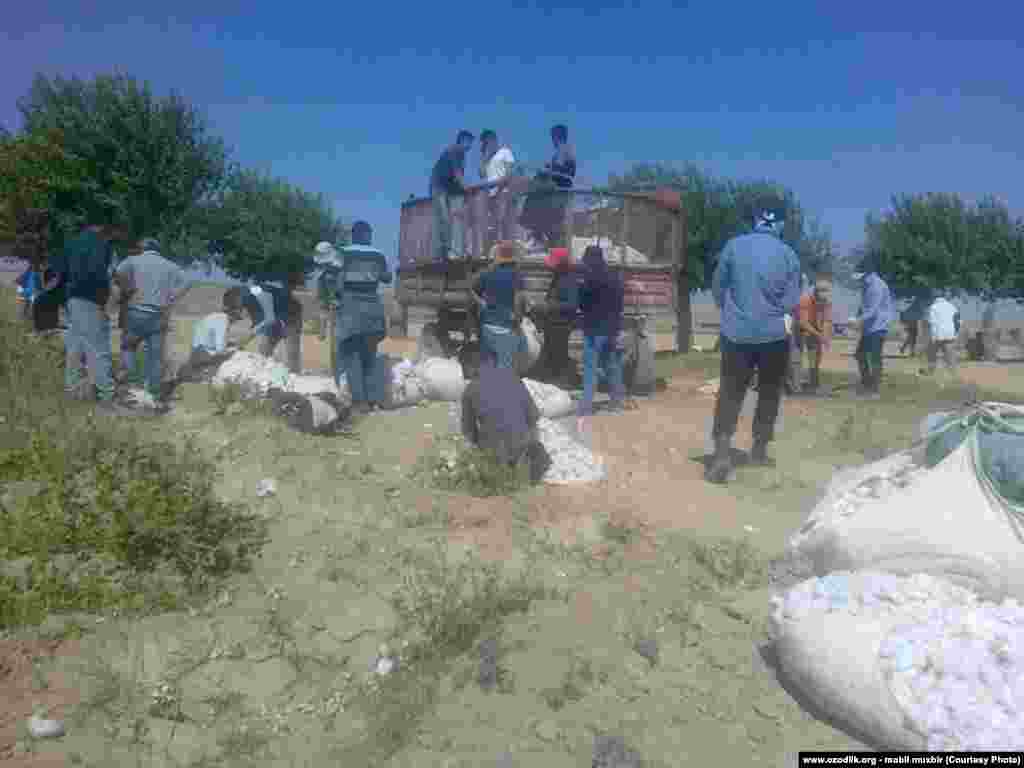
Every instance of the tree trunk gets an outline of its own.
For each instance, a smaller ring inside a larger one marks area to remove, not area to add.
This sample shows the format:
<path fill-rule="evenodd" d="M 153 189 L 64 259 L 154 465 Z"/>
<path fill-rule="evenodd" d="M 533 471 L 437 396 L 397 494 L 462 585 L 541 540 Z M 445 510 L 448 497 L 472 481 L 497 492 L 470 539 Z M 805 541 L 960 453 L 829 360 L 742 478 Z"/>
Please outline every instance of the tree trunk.
<path fill-rule="evenodd" d="M 297 300 L 293 294 L 289 294 L 288 300 L 289 304 L 286 336 L 283 342 L 285 349 L 285 363 L 291 373 L 301 374 L 303 368 L 302 347 L 303 325 L 303 308 L 301 302 Z"/>
<path fill-rule="evenodd" d="M 996 323 L 995 310 L 995 303 L 992 301 L 986 309 L 982 317 L 982 329 L 983 359 L 990 362 L 995 361 L 997 357 L 1000 338 L 999 330 Z"/>
<path fill-rule="evenodd" d="M 693 322 L 690 287 L 688 277 L 685 271 L 680 271 L 677 277 L 677 311 L 676 350 L 680 353 L 687 353 L 692 349 L 693 341 Z"/>

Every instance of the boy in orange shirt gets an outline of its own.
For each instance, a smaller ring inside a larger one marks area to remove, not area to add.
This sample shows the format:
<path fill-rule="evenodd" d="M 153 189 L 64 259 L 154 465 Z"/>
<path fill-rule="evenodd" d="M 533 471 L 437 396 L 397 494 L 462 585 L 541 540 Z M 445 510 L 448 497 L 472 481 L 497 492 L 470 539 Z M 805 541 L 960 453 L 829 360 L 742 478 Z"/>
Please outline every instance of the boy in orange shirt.
<path fill-rule="evenodd" d="M 795 392 L 802 390 L 802 380 L 803 352 L 807 353 L 810 365 L 810 371 L 808 392 L 816 392 L 820 387 L 820 367 L 823 353 L 830 348 L 832 335 L 831 300 L 831 279 L 823 276 L 818 278 L 813 291 L 804 294 L 793 314 L 797 327 L 793 332 L 799 335 L 796 344 L 792 375 Z"/>

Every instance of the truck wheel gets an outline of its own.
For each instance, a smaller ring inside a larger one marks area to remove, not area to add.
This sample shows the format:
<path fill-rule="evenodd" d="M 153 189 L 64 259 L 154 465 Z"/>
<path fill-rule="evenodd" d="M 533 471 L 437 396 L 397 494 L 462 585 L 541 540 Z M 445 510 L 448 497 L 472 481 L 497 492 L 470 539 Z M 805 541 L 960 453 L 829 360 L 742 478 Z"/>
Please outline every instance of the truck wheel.
<path fill-rule="evenodd" d="M 628 374 L 627 387 L 632 394 L 639 395 L 647 395 L 653 393 L 656 382 L 655 359 L 653 343 L 653 338 L 649 335 L 638 335 L 635 340 L 633 357 Z"/>
<path fill-rule="evenodd" d="M 418 339 L 417 348 L 417 358 L 420 360 L 431 358 L 444 358 L 447 356 L 439 333 L 438 326 L 434 323 L 429 323 L 423 326 Z"/>

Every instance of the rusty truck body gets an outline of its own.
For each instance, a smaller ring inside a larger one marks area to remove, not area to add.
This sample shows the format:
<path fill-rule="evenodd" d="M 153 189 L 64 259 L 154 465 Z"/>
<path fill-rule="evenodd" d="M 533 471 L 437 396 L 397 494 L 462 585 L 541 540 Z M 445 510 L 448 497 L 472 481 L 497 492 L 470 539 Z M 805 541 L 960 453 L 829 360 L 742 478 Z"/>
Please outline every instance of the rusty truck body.
<path fill-rule="evenodd" d="M 530 315 L 543 337 L 545 308 L 553 274 L 544 261 L 552 247 L 568 248 L 577 266 L 587 245 L 598 244 L 603 248 L 609 266 L 622 274 L 625 288 L 625 314 L 623 326 L 626 384 L 635 393 L 650 392 L 654 385 L 654 332 L 674 329 L 677 315 L 677 278 L 687 243 L 683 207 L 671 204 L 672 194 L 639 192 L 621 193 L 598 189 L 537 189 L 533 183 L 521 178 L 501 185 L 485 184 L 469 189 L 462 212 L 465 258 L 441 263 L 432 251 L 433 212 L 430 198 L 411 198 L 401 206 L 399 265 L 395 298 L 402 311 L 402 332 L 408 334 L 410 316 L 421 324 L 420 344 L 439 349 L 447 356 L 459 356 L 475 345 L 479 329 L 475 304 L 468 291 L 479 272 L 491 266 L 486 256 L 497 238 L 519 241 L 523 257 L 520 262 L 530 303 L 542 310 Z M 556 226 L 539 236 L 524 211 L 540 207 L 557 216 Z M 575 359 L 582 344 L 578 328 L 569 342 Z M 505 195 L 501 205 L 494 205 L 494 194 Z"/>

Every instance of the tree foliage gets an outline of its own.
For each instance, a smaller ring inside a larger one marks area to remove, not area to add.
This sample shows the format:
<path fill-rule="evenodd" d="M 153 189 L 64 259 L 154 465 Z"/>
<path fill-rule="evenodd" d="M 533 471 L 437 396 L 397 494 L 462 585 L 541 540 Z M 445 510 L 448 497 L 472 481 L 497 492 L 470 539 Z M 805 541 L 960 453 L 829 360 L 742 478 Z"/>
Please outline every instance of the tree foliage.
<path fill-rule="evenodd" d="M 96 192 L 95 186 L 89 177 L 85 163 L 67 148 L 62 132 L 56 128 L 15 137 L 8 135 L 0 137 L 0 237 L 14 242 L 16 254 L 37 264 L 49 248 L 58 247 L 68 233 L 75 231 L 85 222 L 88 201 Z"/>
<path fill-rule="evenodd" d="M 240 170 L 231 174 L 223 192 L 217 199 L 199 207 L 195 215 L 200 224 L 195 231 L 203 230 L 220 256 L 220 263 L 228 273 L 238 278 L 277 279 L 300 276 L 310 271 L 312 250 L 318 241 L 340 242 L 346 232 L 324 197 L 304 191 L 283 180 L 252 170 Z"/>
<path fill-rule="evenodd" d="M 24 136 L 40 136 L 60 132 L 65 153 L 79 160 L 91 185 L 88 197 L 81 202 L 92 221 L 122 225 L 132 237 L 156 234 L 161 235 L 174 228 L 197 203 L 216 195 L 228 172 L 228 154 L 222 139 L 211 134 L 202 115 L 175 93 L 161 98 L 154 95 L 148 85 L 125 75 L 99 76 L 90 81 L 39 76 L 35 79 L 27 95 L 19 101 Z"/>
<path fill-rule="evenodd" d="M 1024 300 L 1024 223 L 1014 220 L 1006 206 L 991 197 L 974 206 L 967 205 L 957 194 L 933 193 L 922 195 L 893 197 L 891 209 L 881 214 L 869 214 L 865 224 L 866 240 L 858 255 L 873 257 L 897 296 L 906 297 L 926 291 L 951 291 L 991 300 L 1010 297 Z"/>
<path fill-rule="evenodd" d="M 751 231 L 754 217 L 761 209 L 774 209 L 785 213 L 785 223 L 782 239 L 792 246 L 800 257 L 804 270 L 811 273 L 831 269 L 834 249 L 829 233 L 819 223 L 808 216 L 791 190 L 768 180 L 738 181 L 716 178 L 691 164 L 681 168 L 663 164 L 636 164 L 625 174 L 611 176 L 609 186 L 615 191 L 666 186 L 680 191 L 687 219 L 688 234 L 687 251 L 687 269 L 690 289 L 698 291 L 707 287 L 719 254 L 729 238 Z"/>

